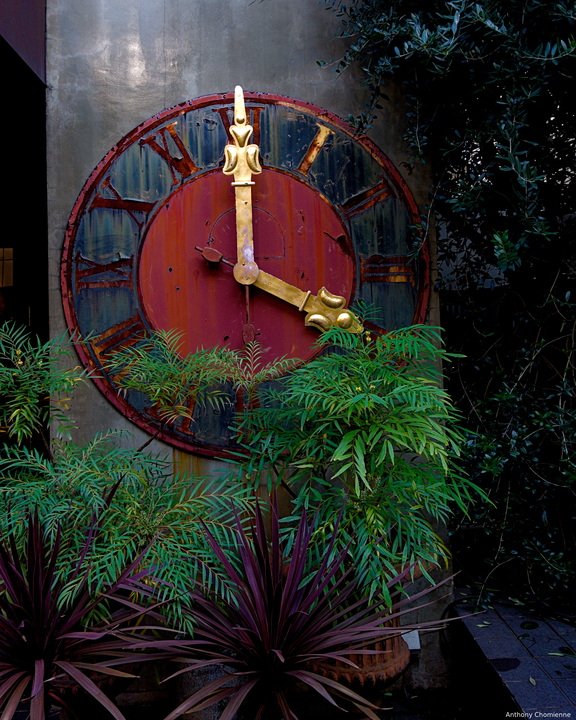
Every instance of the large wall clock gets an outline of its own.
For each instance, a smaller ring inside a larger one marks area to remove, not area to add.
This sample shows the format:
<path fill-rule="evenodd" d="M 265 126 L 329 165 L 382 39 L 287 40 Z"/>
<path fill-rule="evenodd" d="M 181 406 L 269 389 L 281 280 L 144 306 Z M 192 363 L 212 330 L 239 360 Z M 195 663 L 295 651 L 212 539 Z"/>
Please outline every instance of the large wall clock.
<path fill-rule="evenodd" d="M 150 434 L 161 427 L 147 398 L 136 393 L 122 394 L 117 378 L 102 367 L 114 352 L 160 329 L 176 329 L 183 333 L 182 353 L 218 345 L 242 348 L 248 326 L 270 360 L 281 355 L 310 360 L 319 330 L 305 325 L 302 313 L 282 299 L 251 285 L 247 304 L 246 286 L 234 280 L 233 267 L 237 260 L 235 189 L 223 171 L 225 146 L 231 142 L 230 128 L 234 125 L 234 93 L 199 98 L 163 111 L 136 128 L 116 144 L 94 170 L 77 199 L 66 230 L 61 273 L 63 304 L 69 330 L 88 341 L 76 346 L 83 364 L 94 371 L 94 382 L 116 408 Z M 254 260 L 262 271 L 305 293 L 317 294 L 321 286 L 344 299 L 348 307 L 361 299 L 377 309 L 371 328 L 386 331 L 424 320 L 429 296 L 428 253 L 425 244 L 416 258 L 411 255 L 414 225 L 419 221 L 416 205 L 402 178 L 384 153 L 365 137 L 358 138 L 339 118 L 311 104 L 276 95 L 247 92 L 244 96 L 247 120 L 254 130 L 250 142 L 259 146 L 261 167 L 251 191 Z M 207 455 L 226 455 L 232 447 L 228 429 L 236 405 L 232 401 L 226 418 L 198 405 L 191 420 L 181 420 L 163 430 L 162 438 L 180 448 Z M 219 256 L 224 262 L 209 262 Z"/>

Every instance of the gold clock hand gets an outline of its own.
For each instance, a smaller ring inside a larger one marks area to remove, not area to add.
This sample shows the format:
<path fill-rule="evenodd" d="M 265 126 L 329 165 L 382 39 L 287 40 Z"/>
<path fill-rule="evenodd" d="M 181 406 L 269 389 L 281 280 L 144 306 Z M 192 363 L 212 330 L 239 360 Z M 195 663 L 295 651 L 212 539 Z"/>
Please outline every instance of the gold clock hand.
<path fill-rule="evenodd" d="M 305 292 L 294 286 L 287 283 L 272 275 L 260 270 L 253 284 L 257 287 L 295 306 L 301 311 L 306 313 L 305 325 L 315 327 L 322 332 L 334 326 L 342 328 L 354 333 L 362 332 L 363 328 L 362 324 L 352 311 L 346 308 L 344 297 L 333 295 L 323 286 L 319 291 L 317 296 L 312 295 L 310 291 Z"/>
<path fill-rule="evenodd" d="M 242 336 L 244 344 L 247 344 L 254 341 L 256 337 L 256 331 L 254 326 L 251 321 L 250 306 L 250 285 L 245 285 L 246 316 L 246 321 L 243 327 L 242 332 Z"/>
<path fill-rule="evenodd" d="M 237 262 L 234 268 L 234 277 L 240 284 L 249 285 L 254 283 L 258 275 L 259 269 L 254 259 L 251 186 L 255 184 L 251 179 L 252 174 L 259 174 L 262 170 L 259 161 L 259 149 L 256 144 L 247 144 L 254 130 L 247 122 L 243 92 L 241 86 L 236 86 L 235 91 L 234 123 L 230 128 L 230 132 L 234 139 L 234 144 L 226 144 L 225 149 L 225 164 L 222 172 L 227 175 L 234 175 L 234 180 L 232 184 L 235 189 L 236 208 Z"/>
<path fill-rule="evenodd" d="M 259 149 L 257 145 L 248 143 L 254 129 L 248 124 L 242 87 L 235 86 L 234 124 L 229 127 L 235 143 L 225 145 L 225 164 L 222 172 L 227 175 L 234 175 L 234 182 L 236 205 L 237 261 L 234 267 L 234 277 L 238 282 L 247 286 L 253 284 L 263 290 L 297 307 L 301 311 L 306 312 L 305 325 L 315 327 L 323 332 L 333 325 L 354 332 L 360 332 L 363 328 L 359 320 L 345 305 L 345 298 L 331 294 L 325 287 L 321 288 L 316 297 L 310 291 L 306 293 L 291 285 L 259 269 L 254 259 L 251 186 L 255 184 L 251 179 L 252 174 L 258 174 L 262 171 L 259 161 Z M 202 251 L 203 255 L 210 260 L 206 253 Z M 249 319 L 246 325 L 250 325 Z"/>

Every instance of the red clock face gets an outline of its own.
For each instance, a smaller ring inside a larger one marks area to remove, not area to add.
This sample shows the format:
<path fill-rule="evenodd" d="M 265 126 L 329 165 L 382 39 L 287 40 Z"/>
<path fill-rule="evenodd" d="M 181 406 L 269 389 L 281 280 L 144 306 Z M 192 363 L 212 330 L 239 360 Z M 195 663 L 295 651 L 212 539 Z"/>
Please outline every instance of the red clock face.
<path fill-rule="evenodd" d="M 263 347 L 266 362 L 285 356 L 308 360 L 312 354 L 312 345 L 319 335 L 317 330 L 305 327 L 302 314 L 283 301 L 254 288 L 247 290 L 234 279 L 230 265 L 208 263 L 196 248 L 210 247 L 218 251 L 233 265 L 236 260 L 236 224 L 234 192 L 229 178 L 218 169 L 202 175 L 171 194 L 150 221 L 142 243 L 138 271 L 138 282 L 143 309 L 152 328 L 166 330 L 177 329 L 183 333 L 182 353 L 186 354 L 199 348 L 227 345 L 233 349 L 241 349 L 243 345 L 242 331 L 249 318 Z M 323 196 L 291 175 L 272 169 L 264 169 L 254 185 L 253 216 L 255 258 L 259 268 L 305 291 L 315 292 L 324 285 L 334 294 L 344 296 L 348 302 L 353 298 L 355 266 L 346 229 L 339 215 Z"/>
<path fill-rule="evenodd" d="M 64 310 L 70 330 L 87 341 L 76 347 L 84 365 L 96 372 L 94 382 L 116 408 L 146 431 L 156 433 L 160 426 L 150 402 L 142 393 L 123 393 L 120 382 L 105 366 L 119 348 L 137 343 L 156 330 L 179 330 L 183 336 L 182 354 L 223 344 L 237 350 L 243 346 L 243 332 L 249 321 L 268 361 L 283 356 L 311 359 L 318 330 L 304 327 L 304 316 L 297 308 L 255 287 L 237 284 L 230 265 L 236 262 L 236 218 L 232 177 L 223 175 L 224 151 L 233 117 L 233 93 L 200 98 L 169 109 L 143 123 L 115 145 L 90 176 L 71 213 L 64 244 L 61 278 Z M 412 257 L 412 229 L 419 221 L 417 208 L 403 180 L 385 155 L 366 138 L 357 139 L 342 121 L 317 107 L 281 96 L 244 93 L 249 122 L 255 130 L 251 141 L 259 146 L 263 172 L 255 176 L 252 191 L 255 260 L 260 269 L 298 289 L 316 295 L 321 287 L 344 298 L 348 307 L 361 300 L 373 307 L 373 327 L 383 332 L 424 320 L 429 293 L 427 248 L 424 244 L 418 257 Z M 236 401 L 231 394 L 227 412 L 218 414 L 196 405 L 193 421 L 180 420 L 163 428 L 161 438 L 181 448 L 208 455 L 227 455 L 232 443 L 229 427 L 234 420 Z M 224 256 L 219 264 L 208 262 L 197 248 L 211 248 Z"/>

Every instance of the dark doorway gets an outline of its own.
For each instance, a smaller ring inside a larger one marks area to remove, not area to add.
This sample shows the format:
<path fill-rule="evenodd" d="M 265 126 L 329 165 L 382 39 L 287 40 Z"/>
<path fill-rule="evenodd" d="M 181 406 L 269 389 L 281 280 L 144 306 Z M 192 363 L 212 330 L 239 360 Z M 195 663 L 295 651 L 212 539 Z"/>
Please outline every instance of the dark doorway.
<path fill-rule="evenodd" d="M 0 321 L 11 319 L 27 326 L 44 340 L 48 338 L 48 255 L 47 222 L 46 145 L 46 102 L 45 85 L 4 39 L 0 36 L 0 65 L 3 69 L 3 97 L 1 102 L 0 125 L 3 171 L 0 176 L 0 192 L 3 220 L 0 232 Z"/>

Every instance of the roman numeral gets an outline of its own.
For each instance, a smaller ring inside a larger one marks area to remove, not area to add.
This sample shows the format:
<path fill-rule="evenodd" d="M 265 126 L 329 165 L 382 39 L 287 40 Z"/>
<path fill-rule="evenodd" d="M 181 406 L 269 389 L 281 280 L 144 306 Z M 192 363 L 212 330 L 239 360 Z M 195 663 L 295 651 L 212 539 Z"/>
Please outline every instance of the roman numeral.
<path fill-rule="evenodd" d="M 344 212 L 349 219 L 364 212 L 369 208 L 385 200 L 393 194 L 391 189 L 383 177 L 381 181 L 375 185 L 359 194 L 354 196 L 348 200 L 341 206 Z"/>
<path fill-rule="evenodd" d="M 248 122 L 253 128 L 253 134 L 249 142 L 260 146 L 260 115 L 264 107 L 247 107 L 246 109 L 249 114 Z M 233 116 L 233 105 L 228 108 L 213 108 L 213 111 L 219 114 L 227 135 L 230 137 L 231 116 Z"/>
<path fill-rule="evenodd" d="M 85 258 L 78 252 L 75 259 L 77 266 L 75 276 L 76 293 L 83 289 L 112 288 L 126 287 L 132 289 L 133 254 L 127 258 L 123 258 L 107 263 L 101 263 Z M 97 279 L 94 277 L 110 273 L 113 275 L 115 279 L 110 279 L 109 277 Z M 87 267 L 80 268 L 80 264 Z"/>
<path fill-rule="evenodd" d="M 361 283 L 409 283 L 414 288 L 416 282 L 414 272 L 412 268 L 409 264 L 409 260 L 407 256 L 390 256 L 374 255 L 368 258 L 364 258 L 360 255 L 360 273 Z"/>
<path fill-rule="evenodd" d="M 323 125 L 318 124 L 318 131 L 314 139 L 307 150 L 297 169 L 302 174 L 307 175 L 312 164 L 318 155 L 321 149 L 331 135 L 335 132 Z"/>
<path fill-rule="evenodd" d="M 175 128 L 177 123 L 173 122 L 155 133 L 161 138 L 161 145 L 153 135 L 141 139 L 138 143 L 142 146 L 147 145 L 153 149 L 169 166 L 172 177 L 173 186 L 177 181 L 176 173 L 178 173 L 183 180 L 199 170 L 193 161 L 187 149 L 178 134 Z M 167 133 L 171 137 L 182 157 L 177 157 L 170 153 Z"/>
<path fill-rule="evenodd" d="M 95 338 L 91 339 L 91 345 L 98 359 L 105 364 L 114 354 L 123 348 L 132 346 L 147 336 L 147 332 L 138 311 L 135 315 L 111 327 Z"/>
<path fill-rule="evenodd" d="M 109 176 L 104 179 L 102 184 L 102 188 L 109 190 L 114 197 L 107 197 L 103 196 L 97 191 L 95 196 L 90 205 L 89 212 L 97 208 L 104 208 L 108 209 L 126 211 L 138 226 L 141 229 L 145 221 L 139 219 L 135 213 L 143 213 L 147 216 L 156 203 L 138 200 L 122 198 L 112 184 Z"/>

